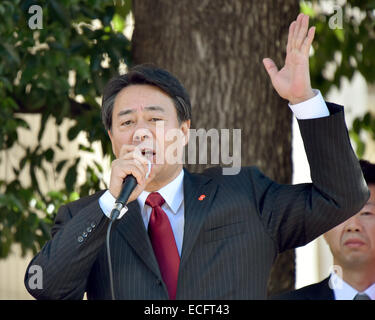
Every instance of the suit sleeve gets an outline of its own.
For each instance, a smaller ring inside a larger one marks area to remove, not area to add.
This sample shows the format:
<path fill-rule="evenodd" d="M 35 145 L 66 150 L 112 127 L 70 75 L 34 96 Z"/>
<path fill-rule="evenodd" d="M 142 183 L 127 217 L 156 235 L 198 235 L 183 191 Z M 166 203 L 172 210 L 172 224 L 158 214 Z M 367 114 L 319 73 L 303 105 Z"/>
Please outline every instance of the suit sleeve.
<path fill-rule="evenodd" d="M 25 280 L 25 285 L 30 294 L 37 299 L 82 299 L 86 288 L 86 283 L 91 269 L 101 248 L 105 243 L 106 232 L 109 220 L 100 209 L 98 201 L 96 200 L 77 210 L 73 216 L 70 205 L 65 205 L 60 208 L 55 220 L 55 223 L 51 231 L 52 239 L 47 242 L 42 249 L 33 259 L 30 263 L 26 271 Z M 30 279 L 29 268 L 34 265 L 40 266 L 42 271 L 42 289 L 32 289 L 29 282 Z"/>
<path fill-rule="evenodd" d="M 266 229 L 272 237 L 279 252 L 306 244 L 325 232 L 346 220 L 358 212 L 369 198 L 369 192 L 357 158 L 351 146 L 344 118 L 343 107 L 333 104 L 327 103 L 331 116 L 309 120 L 298 120 L 299 125 L 311 171 L 311 183 L 292 185 L 284 185 L 276 183 L 257 170 L 252 175 L 254 188 L 260 217 Z"/>

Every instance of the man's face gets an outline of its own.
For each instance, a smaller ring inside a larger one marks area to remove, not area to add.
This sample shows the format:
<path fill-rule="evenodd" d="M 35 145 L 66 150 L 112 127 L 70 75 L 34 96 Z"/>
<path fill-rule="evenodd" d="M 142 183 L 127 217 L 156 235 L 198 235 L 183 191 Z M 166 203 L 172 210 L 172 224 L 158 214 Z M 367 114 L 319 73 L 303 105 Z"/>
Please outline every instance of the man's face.
<path fill-rule="evenodd" d="M 110 137 L 114 154 L 118 159 L 123 145 L 135 145 L 141 153 L 151 160 L 153 164 L 152 171 L 155 175 L 154 180 L 158 180 L 163 181 L 174 175 L 182 166 L 181 158 L 178 164 L 167 161 L 170 157 L 171 150 L 175 150 L 177 144 L 181 156 L 184 145 L 188 142 L 188 130 L 190 126 L 190 121 L 186 121 L 179 124 L 176 109 L 172 99 L 165 93 L 157 87 L 148 85 L 131 85 L 121 90 L 117 95 L 114 104 L 112 116 L 112 128 L 108 133 Z M 179 133 L 179 140 L 170 138 Z M 172 155 L 176 155 L 175 151 Z"/>
<path fill-rule="evenodd" d="M 329 231 L 324 235 L 334 257 L 334 263 L 339 265 L 344 268 L 354 268 L 363 266 L 364 264 L 373 265 L 375 271 L 375 184 L 369 184 L 370 194 L 371 192 L 370 198 L 363 208 L 354 216 Z"/>

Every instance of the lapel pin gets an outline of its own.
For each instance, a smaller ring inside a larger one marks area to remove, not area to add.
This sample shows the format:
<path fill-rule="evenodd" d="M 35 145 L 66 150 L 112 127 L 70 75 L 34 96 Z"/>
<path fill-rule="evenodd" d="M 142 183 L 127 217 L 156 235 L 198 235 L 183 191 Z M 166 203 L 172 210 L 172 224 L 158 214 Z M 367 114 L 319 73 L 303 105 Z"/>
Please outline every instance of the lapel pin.
<path fill-rule="evenodd" d="M 201 201 L 207 196 L 203 194 L 199 196 L 198 200 Z"/>

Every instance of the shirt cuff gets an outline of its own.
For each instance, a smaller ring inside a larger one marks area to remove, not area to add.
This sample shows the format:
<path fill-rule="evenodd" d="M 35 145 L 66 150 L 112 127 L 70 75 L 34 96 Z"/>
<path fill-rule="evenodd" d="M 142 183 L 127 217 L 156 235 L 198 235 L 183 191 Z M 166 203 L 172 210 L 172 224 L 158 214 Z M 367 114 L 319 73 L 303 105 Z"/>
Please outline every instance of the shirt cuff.
<path fill-rule="evenodd" d="M 116 200 L 109 191 L 108 189 L 99 199 L 99 205 L 105 215 L 106 215 L 109 219 Z M 123 217 L 123 216 L 126 212 L 126 210 L 121 210 L 119 215 L 117 219 L 119 219 Z"/>
<path fill-rule="evenodd" d="M 313 119 L 317 118 L 326 117 L 330 115 L 328 108 L 322 96 L 320 91 L 316 89 L 313 89 L 315 96 L 312 98 L 303 102 L 294 105 L 288 104 L 290 108 L 293 112 L 297 119 L 301 120 L 308 119 Z"/>

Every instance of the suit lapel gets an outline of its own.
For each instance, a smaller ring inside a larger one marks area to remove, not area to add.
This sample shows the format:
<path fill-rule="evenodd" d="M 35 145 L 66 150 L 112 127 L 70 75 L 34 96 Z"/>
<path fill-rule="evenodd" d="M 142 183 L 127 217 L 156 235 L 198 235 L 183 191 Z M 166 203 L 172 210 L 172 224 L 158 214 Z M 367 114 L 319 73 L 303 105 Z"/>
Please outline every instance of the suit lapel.
<path fill-rule="evenodd" d="M 217 184 L 210 180 L 211 178 L 201 175 L 191 174 L 185 169 L 184 182 L 184 211 L 185 217 L 183 243 L 180 266 L 181 271 L 189 256 L 200 231 L 206 216 L 210 208 L 217 189 Z"/>
<path fill-rule="evenodd" d="M 307 293 L 307 297 L 306 298 L 310 300 L 335 300 L 334 293 L 334 292 L 329 286 L 329 284 L 330 276 L 322 281 L 311 286 Z"/>
<path fill-rule="evenodd" d="M 201 175 L 194 175 L 185 170 L 184 181 L 184 210 L 185 217 L 183 243 L 180 266 L 180 270 L 186 262 L 200 231 L 201 227 L 210 208 L 217 189 L 217 184 L 211 181 L 211 178 Z M 143 221 L 141 215 L 140 208 L 137 199 L 128 204 L 129 210 L 119 222 L 116 227 L 116 231 L 124 238 L 125 238 L 139 256 L 144 262 L 157 276 L 161 277 L 157 261 Z"/>
<path fill-rule="evenodd" d="M 157 276 L 161 277 L 157 261 L 155 257 L 151 243 L 142 219 L 139 205 L 136 199 L 127 205 L 129 210 L 120 221 L 116 227 L 116 231 L 118 231 L 128 242 L 144 262 Z"/>
<path fill-rule="evenodd" d="M 330 288 L 329 284 L 330 276 L 322 281 L 321 280 L 321 285 L 322 286 L 318 287 L 318 296 L 321 297 L 322 300 L 335 300 L 334 293 L 334 291 Z"/>

